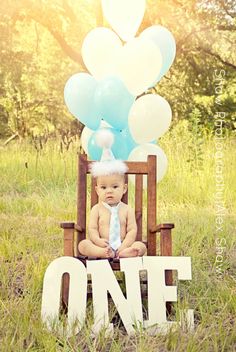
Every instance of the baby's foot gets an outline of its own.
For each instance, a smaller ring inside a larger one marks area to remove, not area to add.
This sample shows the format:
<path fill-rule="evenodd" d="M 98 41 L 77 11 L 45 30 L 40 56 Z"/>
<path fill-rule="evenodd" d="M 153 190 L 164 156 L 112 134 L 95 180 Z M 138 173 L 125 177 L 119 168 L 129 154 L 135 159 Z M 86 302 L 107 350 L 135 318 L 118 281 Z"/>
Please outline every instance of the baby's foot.
<path fill-rule="evenodd" d="M 119 253 L 119 257 L 121 258 L 134 257 L 138 256 L 139 250 L 135 248 L 131 247 L 130 247 L 128 248 L 127 248 L 123 250 Z"/>
<path fill-rule="evenodd" d="M 114 258 L 115 255 L 114 252 L 111 247 L 105 247 L 107 248 L 102 248 L 102 250 L 101 257 L 104 258 Z"/>
<path fill-rule="evenodd" d="M 143 255 L 142 252 L 141 248 L 137 247 L 131 247 L 137 251 L 137 256 L 142 256 Z"/>

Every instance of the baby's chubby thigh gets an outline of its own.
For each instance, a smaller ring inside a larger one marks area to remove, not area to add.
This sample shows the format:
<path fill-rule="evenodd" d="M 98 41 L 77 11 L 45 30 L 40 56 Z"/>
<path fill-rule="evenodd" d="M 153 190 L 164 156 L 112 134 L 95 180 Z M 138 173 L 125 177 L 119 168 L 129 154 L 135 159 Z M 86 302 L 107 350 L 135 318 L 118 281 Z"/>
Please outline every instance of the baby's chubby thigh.
<path fill-rule="evenodd" d="M 87 255 L 87 249 L 93 245 L 92 241 L 88 239 L 83 239 L 85 240 L 80 241 L 78 247 L 79 253 L 83 255 Z"/>

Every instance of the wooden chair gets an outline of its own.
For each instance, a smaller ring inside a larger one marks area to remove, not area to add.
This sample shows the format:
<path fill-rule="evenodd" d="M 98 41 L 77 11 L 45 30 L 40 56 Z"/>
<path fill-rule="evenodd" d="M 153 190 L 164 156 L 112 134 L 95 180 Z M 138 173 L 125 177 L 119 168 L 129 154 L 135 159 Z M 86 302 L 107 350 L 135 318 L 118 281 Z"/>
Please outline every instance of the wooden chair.
<path fill-rule="evenodd" d="M 128 171 L 125 176 L 127 181 L 129 173 L 135 175 L 135 213 L 138 230 L 137 235 L 137 240 L 142 241 L 147 245 L 147 256 L 157 256 L 157 237 L 160 237 L 160 255 L 165 256 L 172 256 L 172 248 L 171 229 L 174 228 L 174 224 L 170 223 L 161 224 L 157 225 L 156 218 L 156 190 L 157 186 L 156 167 L 156 156 L 149 155 L 146 162 L 127 162 Z M 87 198 L 88 194 L 87 187 L 88 182 L 87 177 L 89 173 L 89 165 L 92 161 L 87 161 L 87 156 L 84 154 L 79 154 L 78 163 L 77 205 L 77 222 L 64 222 L 59 225 L 64 229 L 64 255 L 75 257 L 82 261 L 86 266 L 86 260 L 96 258 L 88 258 L 83 256 L 79 256 L 78 251 L 78 243 L 82 240 L 86 238 L 86 218 Z M 142 233 L 144 208 L 143 203 L 143 175 L 147 175 L 147 219 L 146 240 Z M 63 281 L 63 303 L 67 307 L 69 286 L 69 279 L 68 274 L 64 274 Z M 96 180 L 91 177 L 91 207 L 97 203 L 97 195 L 95 189 L 95 184 Z M 113 270 L 120 270 L 119 259 L 109 260 Z M 167 285 L 172 285 L 172 271 L 166 271 L 165 276 Z M 123 196 L 122 201 L 128 203 L 128 190 Z M 156 235 L 160 233 L 160 236 Z"/>

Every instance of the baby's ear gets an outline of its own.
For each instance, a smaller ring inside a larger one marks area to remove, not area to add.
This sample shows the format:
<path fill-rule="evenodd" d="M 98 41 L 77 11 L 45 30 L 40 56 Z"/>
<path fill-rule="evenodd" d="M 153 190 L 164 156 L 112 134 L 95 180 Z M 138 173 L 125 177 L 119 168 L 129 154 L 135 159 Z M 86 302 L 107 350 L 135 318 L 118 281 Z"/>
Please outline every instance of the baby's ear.
<path fill-rule="evenodd" d="M 98 196 L 98 186 L 96 184 L 95 189 L 95 190 Z"/>
<path fill-rule="evenodd" d="M 128 186 L 127 184 L 124 184 L 124 189 L 123 194 L 125 194 L 127 192 Z"/>

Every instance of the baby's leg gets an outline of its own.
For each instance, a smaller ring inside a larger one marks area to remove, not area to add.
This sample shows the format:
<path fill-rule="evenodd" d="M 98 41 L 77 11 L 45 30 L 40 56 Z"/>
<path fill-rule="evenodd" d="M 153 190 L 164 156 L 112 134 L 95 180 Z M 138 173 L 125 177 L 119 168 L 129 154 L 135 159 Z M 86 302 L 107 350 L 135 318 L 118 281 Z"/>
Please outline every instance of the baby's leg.
<path fill-rule="evenodd" d="M 130 247 L 126 248 L 119 253 L 119 256 L 120 258 L 125 257 L 130 257 L 143 256 L 146 252 L 146 247 L 143 243 L 139 241 L 135 241 Z"/>
<path fill-rule="evenodd" d="M 114 253 L 112 249 L 108 246 L 104 248 L 100 247 L 96 245 L 90 240 L 86 239 L 87 240 L 82 240 L 79 244 L 78 248 L 80 253 L 81 254 L 85 256 L 97 257 L 102 258 L 110 258 L 114 257 Z"/>
<path fill-rule="evenodd" d="M 137 256 L 138 254 L 138 256 L 142 256 L 146 253 L 147 249 L 144 243 L 140 241 L 135 241 L 131 246 L 131 248 L 136 249 L 138 252 Z"/>

